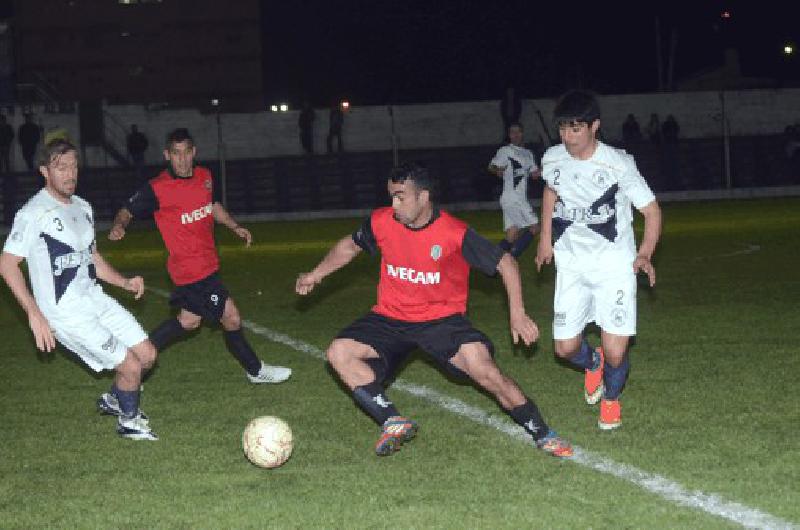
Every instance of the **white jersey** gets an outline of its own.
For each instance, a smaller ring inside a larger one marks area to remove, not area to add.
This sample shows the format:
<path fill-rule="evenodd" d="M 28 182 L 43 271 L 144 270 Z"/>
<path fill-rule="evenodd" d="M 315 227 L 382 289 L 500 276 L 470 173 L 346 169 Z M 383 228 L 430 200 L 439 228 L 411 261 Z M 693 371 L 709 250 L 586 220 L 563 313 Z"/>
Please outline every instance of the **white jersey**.
<path fill-rule="evenodd" d="M 499 167 L 504 167 L 502 201 L 523 201 L 527 203 L 527 187 L 530 175 L 538 168 L 533 153 L 524 147 L 508 144 L 499 149 L 489 164 Z"/>
<path fill-rule="evenodd" d="M 73 319 L 84 308 L 91 308 L 91 297 L 102 290 L 96 281 L 96 274 L 92 256 L 95 246 L 95 237 L 92 208 L 85 200 L 73 195 L 69 204 L 58 202 L 44 187 L 26 203 L 17 213 L 12 227 L 4 246 L 4 251 L 26 259 L 33 294 L 38 306 L 48 320 L 63 321 Z"/>
<path fill-rule="evenodd" d="M 636 247 L 632 225 L 633 219 L 632 205 L 640 209 L 655 200 L 655 196 L 639 172 L 632 157 L 623 150 L 614 148 L 598 141 L 594 154 L 587 160 L 574 159 L 562 144 L 549 148 L 542 159 L 543 177 L 549 187 L 558 195 L 553 214 L 552 230 L 554 245 L 554 254 L 557 267 L 575 270 L 600 269 L 615 269 L 631 265 L 635 259 Z"/>

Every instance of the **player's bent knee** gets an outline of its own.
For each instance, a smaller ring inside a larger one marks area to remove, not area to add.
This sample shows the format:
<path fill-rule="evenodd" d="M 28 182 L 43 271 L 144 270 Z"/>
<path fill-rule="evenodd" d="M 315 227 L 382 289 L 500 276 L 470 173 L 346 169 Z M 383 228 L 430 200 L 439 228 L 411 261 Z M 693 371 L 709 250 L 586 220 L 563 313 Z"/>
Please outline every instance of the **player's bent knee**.
<path fill-rule="evenodd" d="M 227 315 L 223 315 L 221 322 L 223 328 L 229 331 L 233 331 L 237 330 L 241 328 L 241 320 L 240 316 L 237 311 L 235 314 Z"/>
<path fill-rule="evenodd" d="M 142 369 L 147 370 L 153 366 L 157 357 L 157 351 L 154 345 L 148 340 L 137 346 L 135 352 L 133 352 L 141 365 Z"/>
<path fill-rule="evenodd" d="M 178 320 L 182 328 L 187 331 L 191 331 L 197 329 L 201 325 L 202 319 L 201 317 L 190 317 L 179 315 Z"/>

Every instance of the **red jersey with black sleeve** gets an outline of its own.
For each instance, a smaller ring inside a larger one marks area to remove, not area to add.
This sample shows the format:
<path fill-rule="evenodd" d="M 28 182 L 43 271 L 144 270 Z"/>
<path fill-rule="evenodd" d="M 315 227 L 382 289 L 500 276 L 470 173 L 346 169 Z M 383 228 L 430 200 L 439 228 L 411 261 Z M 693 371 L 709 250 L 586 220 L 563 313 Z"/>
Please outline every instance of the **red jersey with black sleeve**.
<path fill-rule="evenodd" d="M 167 269 L 172 280 L 178 286 L 194 283 L 217 271 L 219 267 L 219 259 L 214 240 L 214 219 L 212 214 L 213 200 L 213 178 L 211 172 L 203 167 L 195 166 L 190 177 L 178 177 L 169 168 L 164 170 L 135 193 L 127 202 L 125 206 L 136 217 L 144 217 L 152 214 L 168 252 Z"/>
<path fill-rule="evenodd" d="M 444 211 L 434 210 L 431 222 L 420 228 L 409 228 L 395 219 L 393 208 L 387 207 L 373 211 L 353 236 L 354 242 L 372 254 L 381 252 L 381 269 L 377 295 L 377 302 L 371 311 L 393 319 L 411 322 L 425 322 L 467 312 L 470 265 L 490 275 L 495 273 L 503 251 L 480 236 L 465 223 Z"/>

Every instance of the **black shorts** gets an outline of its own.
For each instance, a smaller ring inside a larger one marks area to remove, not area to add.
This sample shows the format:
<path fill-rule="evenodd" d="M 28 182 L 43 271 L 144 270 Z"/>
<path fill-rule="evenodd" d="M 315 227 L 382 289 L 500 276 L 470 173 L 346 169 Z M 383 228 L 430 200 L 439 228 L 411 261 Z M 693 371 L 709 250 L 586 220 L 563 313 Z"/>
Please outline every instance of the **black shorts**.
<path fill-rule="evenodd" d="M 217 322 L 221 320 L 229 294 L 226 288 L 221 282 L 217 273 L 213 273 L 207 277 L 194 283 L 176 287 L 170 297 L 170 304 L 200 316 L 207 320 Z"/>
<path fill-rule="evenodd" d="M 469 378 L 469 376 L 449 362 L 464 344 L 479 342 L 486 346 L 492 356 L 495 354 L 493 344 L 487 336 L 473 327 L 470 321 L 464 315 L 455 315 L 431 321 L 418 323 L 395 320 L 375 313 L 368 313 L 342 330 L 335 338 L 347 338 L 371 346 L 379 355 L 382 362 L 380 367 L 372 366 L 379 380 L 384 380 L 391 377 L 396 369 L 405 361 L 411 351 L 418 348 L 430 355 L 442 367 L 449 373 L 460 378 Z M 383 370 L 383 374 L 378 374 L 376 368 Z"/>

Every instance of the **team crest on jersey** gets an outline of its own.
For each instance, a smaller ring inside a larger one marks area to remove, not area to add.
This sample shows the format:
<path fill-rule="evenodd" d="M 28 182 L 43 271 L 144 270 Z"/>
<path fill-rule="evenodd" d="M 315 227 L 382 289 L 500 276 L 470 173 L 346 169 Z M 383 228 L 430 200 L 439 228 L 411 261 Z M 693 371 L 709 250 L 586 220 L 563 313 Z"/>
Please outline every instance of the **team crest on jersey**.
<path fill-rule="evenodd" d="M 442 249 L 440 245 L 436 244 L 431 247 L 431 249 L 430 254 L 432 259 L 435 261 L 439 260 L 442 254 Z"/>
<path fill-rule="evenodd" d="M 211 179 L 206 179 L 204 183 L 204 186 L 207 188 L 205 189 L 211 190 L 212 188 L 212 183 Z"/>
<path fill-rule="evenodd" d="M 625 309 L 617 308 L 612 311 L 612 320 L 614 324 L 618 327 L 622 326 L 626 323 L 627 319 L 627 315 Z"/>
<path fill-rule="evenodd" d="M 609 174 L 604 170 L 601 169 L 594 172 L 592 179 L 598 186 L 605 187 L 609 179 Z"/>

